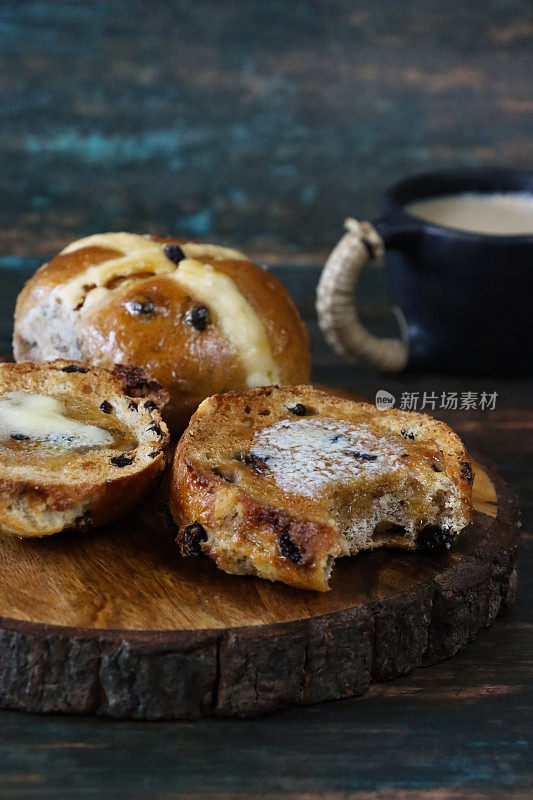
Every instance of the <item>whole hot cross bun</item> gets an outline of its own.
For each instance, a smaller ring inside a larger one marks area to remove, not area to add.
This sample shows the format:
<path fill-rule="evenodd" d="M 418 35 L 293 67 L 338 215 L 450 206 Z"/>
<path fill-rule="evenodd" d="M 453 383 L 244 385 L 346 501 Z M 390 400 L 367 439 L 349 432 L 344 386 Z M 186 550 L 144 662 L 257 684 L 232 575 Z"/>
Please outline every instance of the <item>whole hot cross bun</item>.
<path fill-rule="evenodd" d="M 307 331 L 286 290 L 276 278 L 235 250 L 178 239 L 152 237 L 123 233 L 93 235 L 73 243 L 35 273 L 17 298 L 13 349 L 17 361 L 37 361 L 66 358 L 109 368 L 116 364 L 142 367 L 167 389 L 171 399 L 163 415 L 174 433 L 183 430 L 196 407 L 207 396 L 229 390 L 244 390 L 258 385 L 303 383 L 309 380 L 310 358 Z"/>

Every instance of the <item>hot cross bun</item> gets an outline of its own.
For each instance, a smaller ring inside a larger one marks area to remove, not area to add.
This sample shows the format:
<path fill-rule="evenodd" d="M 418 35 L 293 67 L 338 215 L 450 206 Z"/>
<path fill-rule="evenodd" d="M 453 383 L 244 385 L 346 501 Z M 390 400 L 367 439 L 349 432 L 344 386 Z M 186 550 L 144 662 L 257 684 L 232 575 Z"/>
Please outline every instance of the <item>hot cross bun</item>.
<path fill-rule="evenodd" d="M 169 439 L 168 430 L 159 413 L 168 396 L 155 381 L 145 380 L 139 371 L 121 368 L 113 372 L 71 361 L 57 360 L 44 363 L 0 363 L 0 533 L 26 537 L 42 536 L 73 528 L 83 532 L 117 518 L 140 500 L 148 486 L 160 475 L 165 465 L 164 451 Z"/>
<path fill-rule="evenodd" d="M 291 384 L 309 380 L 310 358 L 307 331 L 284 287 L 273 276 L 235 250 L 178 239 L 170 239 L 121 233 L 93 235 L 73 243 L 35 273 L 19 295 L 15 314 L 14 353 L 17 361 L 39 361 L 64 357 L 111 369 L 117 363 L 142 367 L 167 389 L 171 397 L 164 413 L 169 426 L 176 432 L 183 430 L 197 405 L 210 394 L 274 383 Z"/>
<path fill-rule="evenodd" d="M 380 411 L 371 405 L 338 398 L 308 386 L 288 388 L 268 387 L 210 397 L 200 405 L 178 445 L 172 467 L 170 508 L 179 529 L 177 541 L 182 555 L 207 554 L 225 572 L 254 575 L 305 589 L 326 590 L 334 559 L 381 546 L 440 552 L 450 547 L 459 532 L 472 520 L 472 469 L 467 452 L 458 436 L 441 422 L 426 415 L 395 410 Z"/>

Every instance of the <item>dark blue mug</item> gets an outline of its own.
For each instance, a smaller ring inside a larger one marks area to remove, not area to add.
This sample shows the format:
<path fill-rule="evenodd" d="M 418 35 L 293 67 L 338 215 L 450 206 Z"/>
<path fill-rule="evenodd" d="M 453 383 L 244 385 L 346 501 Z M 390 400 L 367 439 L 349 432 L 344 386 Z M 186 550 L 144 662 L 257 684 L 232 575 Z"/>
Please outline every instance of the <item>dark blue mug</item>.
<path fill-rule="evenodd" d="M 384 194 L 381 218 L 373 224 L 346 220 L 348 231 L 335 248 L 324 268 L 317 291 L 317 310 L 321 327 L 333 348 L 352 361 L 385 371 L 409 369 L 495 377 L 516 376 L 525 377 L 533 374 L 532 342 L 533 334 L 533 235 L 498 235 L 470 232 L 427 221 L 411 214 L 406 207 L 413 202 L 431 198 L 468 193 L 484 194 L 525 192 L 533 195 L 533 172 L 513 169 L 473 169 L 436 172 L 412 177 L 397 183 Z M 360 273 L 368 261 L 382 259 L 385 249 L 387 274 L 401 332 L 398 339 L 383 339 L 372 335 L 360 322 L 354 295 Z"/>

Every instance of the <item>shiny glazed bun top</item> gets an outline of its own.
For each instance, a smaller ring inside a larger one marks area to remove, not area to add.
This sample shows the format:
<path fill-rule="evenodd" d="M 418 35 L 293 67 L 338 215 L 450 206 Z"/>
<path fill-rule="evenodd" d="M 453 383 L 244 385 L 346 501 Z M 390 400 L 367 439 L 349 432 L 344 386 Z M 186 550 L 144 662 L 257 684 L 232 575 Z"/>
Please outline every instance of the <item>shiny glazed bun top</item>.
<path fill-rule="evenodd" d="M 122 233 L 96 234 L 71 244 L 34 274 L 17 298 L 13 349 L 17 361 L 36 361 L 67 358 L 110 368 L 116 363 L 144 368 L 170 392 L 170 401 L 164 413 L 172 430 L 181 431 L 200 402 L 207 396 L 229 390 L 242 390 L 260 385 L 305 383 L 309 380 L 310 360 L 307 331 L 285 289 L 273 276 L 235 250 L 207 244 Z"/>

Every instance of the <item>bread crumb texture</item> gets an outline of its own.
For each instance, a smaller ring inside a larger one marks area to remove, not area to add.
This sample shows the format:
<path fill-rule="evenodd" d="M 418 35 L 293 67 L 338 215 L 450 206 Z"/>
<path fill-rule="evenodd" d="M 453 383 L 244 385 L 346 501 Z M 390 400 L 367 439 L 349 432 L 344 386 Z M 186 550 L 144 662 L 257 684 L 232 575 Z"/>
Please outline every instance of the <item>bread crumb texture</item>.
<path fill-rule="evenodd" d="M 68 528 L 84 531 L 115 519 L 140 499 L 147 486 L 159 475 L 165 464 L 164 450 L 170 437 L 153 397 L 167 398 L 153 380 L 143 380 L 138 370 L 133 383 L 130 369 L 119 369 L 115 372 L 62 360 L 41 363 L 0 364 L 0 532 L 22 536 L 43 536 Z"/>
<path fill-rule="evenodd" d="M 208 398 L 198 410 L 177 449 L 173 470 L 171 507 L 181 533 L 190 524 L 200 524 L 207 534 L 197 548 L 214 559 L 225 571 L 252 574 L 306 588 L 325 590 L 334 558 L 382 546 L 433 551 L 447 550 L 472 517 L 471 486 L 473 476 L 469 458 L 459 438 L 444 424 L 425 415 L 393 410 L 379 411 L 373 406 L 340 399 L 306 386 L 285 389 L 272 387 Z"/>

